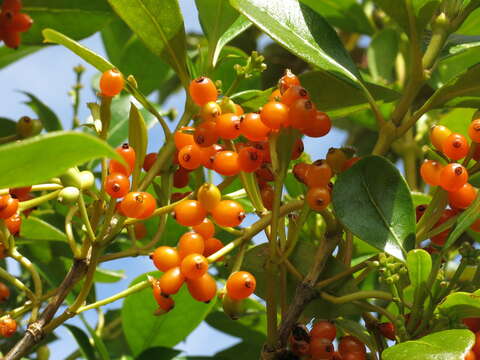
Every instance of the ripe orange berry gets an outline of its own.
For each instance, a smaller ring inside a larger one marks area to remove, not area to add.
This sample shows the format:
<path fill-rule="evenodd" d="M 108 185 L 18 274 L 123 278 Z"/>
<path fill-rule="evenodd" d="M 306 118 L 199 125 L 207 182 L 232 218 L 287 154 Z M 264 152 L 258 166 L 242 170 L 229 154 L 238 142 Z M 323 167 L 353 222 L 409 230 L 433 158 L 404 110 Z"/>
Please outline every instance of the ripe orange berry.
<path fill-rule="evenodd" d="M 213 169 L 218 173 L 225 176 L 232 176 L 238 174 L 240 171 L 240 167 L 238 155 L 235 151 L 224 150 L 218 152 L 213 159 Z"/>
<path fill-rule="evenodd" d="M 208 303 L 210 301 L 215 297 L 217 291 L 217 287 L 215 279 L 207 273 L 206 273 L 198 279 L 188 280 L 187 285 L 189 291 L 191 295 L 195 300 Z"/>
<path fill-rule="evenodd" d="M 290 69 L 287 69 L 282 77 L 279 81 L 278 86 L 279 89 L 281 94 L 285 93 L 288 89 L 289 88 L 293 86 L 301 86 L 300 81 L 298 77 L 294 74 L 292 73 Z"/>
<path fill-rule="evenodd" d="M 9 190 L 9 194 L 12 195 L 21 201 L 27 197 L 32 188 L 31 186 L 26 186 L 28 187 L 10 188 Z"/>
<path fill-rule="evenodd" d="M 304 144 L 301 138 L 297 138 L 292 150 L 291 160 L 295 160 L 299 158 L 304 151 Z"/>
<path fill-rule="evenodd" d="M 16 332 L 17 328 L 17 324 L 15 320 L 11 318 L 7 318 L 0 321 L 0 336 L 6 337 L 6 338 L 10 337 Z"/>
<path fill-rule="evenodd" d="M 202 156 L 201 151 L 198 145 L 194 144 L 195 145 L 188 145 L 179 150 L 178 156 L 178 160 L 180 165 L 186 169 L 193 170 L 197 168 L 201 165 L 202 161 Z"/>
<path fill-rule="evenodd" d="M 440 163 L 432 160 L 425 160 L 420 168 L 420 173 L 423 180 L 428 184 L 432 186 L 439 186 L 441 178 L 440 177 L 441 172 L 444 166 Z"/>
<path fill-rule="evenodd" d="M 197 199 L 203 207 L 208 211 L 212 211 L 218 204 L 221 200 L 221 193 L 219 189 L 214 184 L 208 183 L 204 183 L 198 190 L 197 195 Z"/>
<path fill-rule="evenodd" d="M 18 209 L 19 203 L 18 199 L 17 199 L 13 197 L 9 194 L 5 195 L 0 196 L 0 219 L 6 219 L 12 216 L 16 213 Z"/>
<path fill-rule="evenodd" d="M 165 312 L 167 312 L 174 308 L 174 302 L 172 298 L 171 297 L 162 295 L 161 289 L 160 285 L 159 280 L 155 280 L 152 282 L 153 294 L 155 299 L 160 308 Z"/>
<path fill-rule="evenodd" d="M 465 355 L 464 360 L 476 360 L 477 358 L 477 357 L 474 351 L 472 350 L 471 350 Z"/>
<path fill-rule="evenodd" d="M 22 5 L 21 0 L 4 0 L 1 6 L 2 13 L 3 12 L 10 11 L 14 13 L 17 13 L 21 11 L 22 7 Z"/>
<path fill-rule="evenodd" d="M 330 359 L 333 357 L 334 347 L 331 341 L 325 338 L 313 337 L 310 342 L 310 355 L 313 360 Z"/>
<path fill-rule="evenodd" d="M 468 154 L 469 150 L 469 145 L 467 139 L 462 135 L 457 133 L 453 133 L 448 136 L 446 140 L 444 141 L 442 150 L 445 155 L 450 158 L 454 160 L 458 160 L 464 158 Z"/>
<path fill-rule="evenodd" d="M 260 181 L 267 182 L 272 181 L 274 180 L 274 176 L 268 165 L 264 163 L 259 169 L 255 171 L 255 173 L 257 177 Z"/>
<path fill-rule="evenodd" d="M 200 224 L 192 227 L 192 230 L 199 234 L 205 239 L 207 239 L 213 237 L 215 232 L 215 227 L 213 223 L 210 219 L 206 218 Z"/>
<path fill-rule="evenodd" d="M 339 343 L 339 348 L 338 348 L 341 355 L 343 356 L 348 353 L 361 353 L 365 354 L 366 351 L 365 346 L 359 339 L 353 336 L 346 336 L 342 337 Z"/>
<path fill-rule="evenodd" d="M 214 144 L 208 147 L 202 147 L 200 148 L 201 152 L 201 165 L 208 169 L 213 169 L 213 163 L 215 155 L 224 148 L 222 146 L 218 144 Z"/>
<path fill-rule="evenodd" d="M 365 353 L 359 352 L 352 352 L 350 353 L 346 353 L 345 355 L 341 355 L 341 360 L 367 360 L 366 355 Z"/>
<path fill-rule="evenodd" d="M 158 154 L 156 153 L 150 153 L 145 156 L 143 166 L 144 171 L 148 172 L 155 162 L 158 156 Z"/>
<path fill-rule="evenodd" d="M 187 256 L 191 254 L 203 254 L 205 247 L 205 242 L 203 237 L 199 234 L 195 232 L 191 231 L 186 233 L 181 236 L 177 245 L 177 249 L 180 260 L 184 259 Z"/>
<path fill-rule="evenodd" d="M 193 136 L 193 134 L 195 130 L 195 128 L 191 127 L 184 127 L 174 133 L 174 140 L 177 150 L 181 150 L 184 147 L 188 145 L 194 145 L 195 143 Z"/>
<path fill-rule="evenodd" d="M 182 273 L 188 280 L 192 280 L 197 279 L 204 275 L 208 269 L 208 262 L 206 258 L 202 255 L 193 253 L 194 254 L 187 255 L 182 261 L 180 266 Z"/>
<path fill-rule="evenodd" d="M 181 188 L 186 187 L 189 183 L 189 171 L 186 169 L 180 166 L 175 172 L 173 176 L 173 186 L 176 188 Z"/>
<path fill-rule="evenodd" d="M 10 296 L 10 291 L 8 287 L 2 282 L 0 282 L 0 302 L 3 302 L 7 300 Z"/>
<path fill-rule="evenodd" d="M 100 79 L 100 83 L 99 87 L 102 95 L 108 97 L 112 97 L 118 95 L 122 91 L 125 82 L 122 73 L 117 69 L 112 69 L 104 72 Z"/>
<path fill-rule="evenodd" d="M 236 109 L 235 113 L 238 117 L 239 116 L 244 114 L 244 110 L 243 109 L 239 104 L 235 104 L 235 109 Z"/>
<path fill-rule="evenodd" d="M 197 126 L 195 130 L 194 136 L 194 140 L 197 145 L 201 147 L 208 147 L 214 144 L 218 141 L 219 137 L 218 133 L 216 129 L 217 124 L 213 121 L 204 121 Z"/>
<path fill-rule="evenodd" d="M 317 110 L 315 116 L 310 118 L 308 123 L 304 124 L 302 131 L 304 135 L 315 138 L 322 137 L 326 135 L 330 132 L 332 125 L 330 117 L 325 113 Z"/>
<path fill-rule="evenodd" d="M 271 101 L 264 105 L 260 113 L 261 120 L 265 125 L 271 129 L 279 129 L 283 126 L 287 125 L 289 117 L 289 109 L 286 105 L 279 102 Z"/>
<path fill-rule="evenodd" d="M 223 243 L 218 239 L 213 237 L 212 237 L 205 239 L 205 248 L 203 254 L 206 257 L 208 257 L 224 247 Z"/>
<path fill-rule="evenodd" d="M 121 173 L 127 175 L 125 176 L 130 176 L 133 171 L 135 163 L 135 151 L 128 143 L 124 143 L 124 144 L 116 149 L 116 151 L 124 160 L 127 166 L 125 166 L 119 162 L 115 160 L 111 160 L 109 164 L 109 173 Z"/>
<path fill-rule="evenodd" d="M 168 270 L 160 277 L 159 281 L 159 285 L 161 289 L 162 294 L 172 295 L 177 293 L 180 289 L 184 282 L 185 278 L 181 272 L 180 267 L 176 266 Z"/>
<path fill-rule="evenodd" d="M 282 95 L 279 89 L 275 89 L 271 94 L 269 97 L 269 101 L 275 101 L 280 102 Z"/>
<path fill-rule="evenodd" d="M 302 130 L 305 128 L 309 128 L 316 120 L 317 114 L 317 110 L 314 104 L 310 100 L 306 99 L 300 99 L 295 101 L 290 108 L 289 117 L 289 124 L 293 127 L 297 129 Z"/>
<path fill-rule="evenodd" d="M 121 202 L 121 208 L 123 213 L 128 217 L 140 219 L 144 219 L 150 217 L 154 211 L 156 207 L 156 201 L 154 197 L 150 194 L 146 192 L 129 192 Z"/>
<path fill-rule="evenodd" d="M 216 121 L 218 118 L 222 113 L 221 106 L 214 101 L 211 101 L 202 106 L 200 113 L 200 117 L 205 121 Z"/>
<path fill-rule="evenodd" d="M 300 86 L 294 86 L 290 87 L 285 91 L 281 97 L 281 102 L 286 105 L 290 107 L 294 102 L 300 99 L 307 99 L 309 98 L 308 93 L 306 89 Z"/>
<path fill-rule="evenodd" d="M 200 106 L 203 106 L 209 102 L 216 101 L 218 96 L 218 92 L 216 87 L 214 83 L 209 78 L 205 77 L 199 77 L 199 78 L 192 80 L 189 86 L 189 92 L 190 96 L 195 103 Z"/>
<path fill-rule="evenodd" d="M 148 232 L 146 226 L 143 222 L 138 222 L 134 224 L 134 231 L 136 239 L 142 239 L 147 236 Z"/>
<path fill-rule="evenodd" d="M 437 150 L 442 151 L 443 151 L 443 145 L 445 141 L 452 133 L 452 131 L 446 127 L 442 125 L 437 125 L 433 127 L 432 127 L 430 131 L 430 140 L 432 144 Z"/>
<path fill-rule="evenodd" d="M 293 174 L 297 180 L 305 184 L 306 184 L 307 178 L 306 176 L 311 165 L 310 164 L 302 163 L 298 163 L 293 167 L 292 172 Z"/>
<path fill-rule="evenodd" d="M 333 172 L 337 174 L 341 172 L 345 163 L 348 159 L 347 155 L 342 149 L 334 148 L 330 148 L 327 153 L 326 160 L 327 164 L 329 165 Z"/>
<path fill-rule="evenodd" d="M 129 192 L 130 188 L 130 180 L 125 174 L 121 173 L 112 173 L 107 176 L 105 183 L 105 191 L 113 198 L 121 198 L 125 196 Z"/>
<path fill-rule="evenodd" d="M 333 174 L 331 168 L 325 160 L 318 160 L 309 166 L 305 175 L 306 177 L 306 184 L 310 187 L 325 187 L 329 182 Z"/>
<path fill-rule="evenodd" d="M 480 142 L 480 119 L 476 119 L 470 123 L 468 130 L 468 134 L 469 136 L 472 140 L 473 141 L 477 143 Z"/>
<path fill-rule="evenodd" d="M 22 220 L 21 216 L 17 213 L 15 213 L 15 214 L 4 220 L 5 224 L 11 235 L 17 235 L 19 232 L 21 227 L 22 221 Z"/>
<path fill-rule="evenodd" d="M 238 271 L 231 274 L 227 280 L 226 284 L 226 288 L 227 294 L 231 299 L 236 300 L 241 300 L 246 298 L 253 294 L 255 290 L 256 286 L 256 280 L 254 276 L 250 273 L 245 271 Z"/>
<path fill-rule="evenodd" d="M 175 248 L 168 246 L 160 246 L 150 256 L 156 268 L 161 271 L 165 272 L 172 268 L 180 265 L 180 258 L 179 254 Z"/>
<path fill-rule="evenodd" d="M 228 113 L 220 115 L 216 122 L 216 132 L 220 138 L 225 139 L 231 140 L 237 138 L 240 134 L 240 117 L 232 113 Z"/>
<path fill-rule="evenodd" d="M 262 121 L 259 113 L 249 113 L 240 118 L 240 128 L 241 134 L 251 141 L 266 141 L 271 129 L 265 125 Z"/>
<path fill-rule="evenodd" d="M 263 205 L 268 210 L 272 210 L 273 206 L 274 194 L 274 190 L 271 186 L 267 184 L 268 185 L 261 186 L 260 193 Z"/>
<path fill-rule="evenodd" d="M 349 159 L 345 162 L 345 163 L 343 167 L 342 171 L 346 171 L 347 170 L 351 167 L 357 162 L 362 159 L 359 157 L 353 157 Z"/>
<path fill-rule="evenodd" d="M 238 160 L 241 171 L 248 172 L 253 172 L 260 168 L 263 162 L 263 153 L 259 150 L 251 146 L 249 146 L 241 149 L 238 154 Z"/>
<path fill-rule="evenodd" d="M 395 340 L 395 328 L 392 322 L 386 322 L 378 324 L 378 329 L 381 334 L 386 338 L 391 340 Z"/>
<path fill-rule="evenodd" d="M 23 13 L 15 13 L 11 19 L 7 30 L 9 31 L 18 32 L 24 32 L 28 31 L 31 27 L 33 23 L 33 19 L 27 14 Z"/>
<path fill-rule="evenodd" d="M 317 211 L 321 211 L 327 208 L 331 201 L 331 197 L 330 192 L 327 188 L 323 187 L 312 187 L 307 191 L 306 198 L 307 202 L 312 210 Z"/>
<path fill-rule="evenodd" d="M 245 212 L 241 204 L 235 201 L 231 200 L 221 200 L 218 204 L 212 211 L 212 216 L 216 224 L 225 227 L 234 227 L 239 226 L 245 217 Z"/>
<path fill-rule="evenodd" d="M 466 183 L 458 190 L 453 192 L 449 192 L 448 196 L 448 200 L 451 207 L 458 209 L 464 209 L 468 208 L 475 199 L 477 195 L 477 189 L 470 184 Z"/>
<path fill-rule="evenodd" d="M 334 324 L 332 322 L 323 320 L 324 321 L 317 321 L 313 326 L 310 332 L 310 336 L 313 337 L 321 338 L 325 338 L 331 341 L 333 341 L 336 337 L 336 328 Z"/>
<path fill-rule="evenodd" d="M 451 163 L 445 166 L 444 166 L 440 173 L 440 181 L 439 185 L 444 189 L 451 192 L 459 190 L 468 180 L 468 173 L 466 169 L 461 165 L 457 163 Z"/>
<path fill-rule="evenodd" d="M 174 209 L 174 217 L 178 223 L 184 226 L 194 226 L 198 225 L 206 218 L 207 212 L 205 208 L 198 201 L 194 200 L 185 200 L 176 205 Z"/>

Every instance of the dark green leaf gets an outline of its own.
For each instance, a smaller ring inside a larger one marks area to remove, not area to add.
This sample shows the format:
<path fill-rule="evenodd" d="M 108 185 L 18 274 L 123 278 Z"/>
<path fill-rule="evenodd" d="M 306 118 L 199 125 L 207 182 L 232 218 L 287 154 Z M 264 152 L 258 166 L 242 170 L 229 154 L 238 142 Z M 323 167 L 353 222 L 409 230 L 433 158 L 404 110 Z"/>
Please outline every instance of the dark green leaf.
<path fill-rule="evenodd" d="M 408 252 L 407 257 L 407 261 L 406 263 L 410 280 L 411 285 L 415 288 L 421 287 L 425 287 L 431 272 L 432 266 L 432 262 L 431 257 L 429 253 L 422 249 L 415 249 Z"/>
<path fill-rule="evenodd" d="M 4 171 L 0 181 L 0 187 L 4 188 L 9 187 L 13 187 L 26 186 L 46 181 L 51 178 L 60 175 L 69 168 L 83 163 L 89 160 L 102 157 L 106 157 L 120 159 L 117 153 L 106 143 L 92 136 L 76 132 L 54 132 L 42 135 L 27 139 L 21 142 L 4 145 L 0 147 L 0 168 Z"/>
<path fill-rule="evenodd" d="M 467 317 L 480 317 L 480 295 L 478 291 L 474 293 L 460 292 L 452 293 L 445 297 L 440 305 L 437 306 L 437 309 L 441 315 L 445 316 L 453 320 L 460 320 Z"/>
<path fill-rule="evenodd" d="M 41 49 L 41 46 L 33 46 L 23 45 L 17 49 L 12 49 L 5 46 L 0 46 L 0 69 L 5 67 L 16 61 L 37 51 Z"/>
<path fill-rule="evenodd" d="M 328 22 L 334 26 L 347 31 L 367 34 L 371 34 L 373 31 L 372 26 L 365 13 L 361 5 L 355 0 L 324 0 L 320 1 L 316 0 L 300 0 L 321 15 L 326 18 Z"/>
<path fill-rule="evenodd" d="M 180 351 L 164 347 L 154 347 L 149 349 L 148 349 L 143 352 L 138 356 L 134 359 L 137 360 L 147 360 L 158 359 L 167 360 L 175 358 L 175 356 L 179 354 L 181 352 Z"/>
<path fill-rule="evenodd" d="M 431 334 L 414 341 L 408 341 L 391 347 L 385 350 L 382 354 L 382 360 L 409 360 L 413 359 L 418 360 L 463 360 L 466 354 L 475 343 L 475 336 L 470 330 L 456 330 L 447 330 Z"/>
<path fill-rule="evenodd" d="M 130 29 L 120 18 L 116 18 L 108 24 L 108 26 L 104 27 L 101 32 L 102 41 L 107 55 L 109 60 L 114 64 L 120 64 L 122 55 L 127 45 L 133 34 Z"/>
<path fill-rule="evenodd" d="M 339 176 L 333 191 L 333 206 L 337 217 L 344 226 L 358 237 L 371 245 L 400 259 L 405 259 L 406 252 L 414 247 L 415 235 L 415 216 L 413 204 L 407 184 L 395 166 L 384 158 L 376 156 L 368 156 L 357 163 Z M 357 209 L 362 209 L 361 213 Z"/>
<path fill-rule="evenodd" d="M 34 216 L 29 216 L 22 221 L 22 225 L 20 231 L 21 237 L 33 240 L 56 241 L 60 241 L 65 242 L 67 239 L 65 233 L 49 223 L 41 219 Z"/>
<path fill-rule="evenodd" d="M 185 85 L 188 81 L 188 77 L 186 65 L 186 45 L 185 32 L 182 15 L 179 8 L 177 0 L 108 0 L 113 9 L 138 36 L 153 53 L 161 57 L 171 65 Z"/>
<path fill-rule="evenodd" d="M 25 102 L 37 115 L 41 121 L 46 131 L 51 131 L 62 130 L 62 125 L 60 121 L 54 112 L 46 105 L 35 96 L 33 94 L 26 92 L 22 92 L 29 97 L 30 101 Z"/>
<path fill-rule="evenodd" d="M 393 82 L 394 78 L 394 67 L 397 56 L 399 43 L 399 36 L 397 32 L 389 28 L 388 28 L 376 33 L 369 46 L 367 51 L 368 65 L 371 75 L 375 81 L 381 81 L 389 83 Z"/>
<path fill-rule="evenodd" d="M 80 0 L 23 0 L 23 11 L 31 16 L 34 22 L 30 30 L 22 35 L 22 43 L 30 45 L 39 45 L 43 43 L 42 30 L 46 28 L 53 28 L 62 33 L 77 40 L 85 38 L 93 34 L 104 26 L 113 19 L 114 15 L 105 0 L 88 1 Z"/>
<path fill-rule="evenodd" d="M 96 360 L 95 351 L 89 341 L 88 337 L 83 330 L 73 325 L 65 324 L 64 325 L 69 331 L 75 339 L 83 356 L 88 360 Z"/>
<path fill-rule="evenodd" d="M 16 122 L 12 120 L 5 118 L 0 117 L 0 137 L 3 137 L 12 135 L 16 134 Z"/>
<path fill-rule="evenodd" d="M 174 296 L 175 304 L 175 308 L 168 313 L 160 316 L 155 316 L 154 313 L 158 306 L 155 301 L 152 294 L 152 290 L 149 288 L 134 294 L 126 298 L 123 305 L 122 310 L 123 329 L 129 345 L 134 355 L 137 355 L 149 348 L 159 346 L 172 347 L 185 338 L 207 315 L 214 304 L 214 300 L 208 304 L 195 301 L 184 286 L 177 295 Z M 132 285 L 138 282 L 146 279 L 146 273 L 133 281 Z M 159 272 L 149 274 L 158 277 Z"/>

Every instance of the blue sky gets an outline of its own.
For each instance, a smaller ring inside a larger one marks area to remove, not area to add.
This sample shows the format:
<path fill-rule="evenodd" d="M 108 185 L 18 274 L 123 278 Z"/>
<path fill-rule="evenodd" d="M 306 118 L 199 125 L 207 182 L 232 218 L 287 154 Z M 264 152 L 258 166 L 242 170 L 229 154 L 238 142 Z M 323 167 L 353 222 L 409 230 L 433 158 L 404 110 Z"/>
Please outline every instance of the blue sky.
<path fill-rule="evenodd" d="M 82 103 L 80 107 L 80 119 L 84 120 L 89 113 L 86 103 L 96 101 L 95 95 L 88 86 L 92 77 L 98 72 L 82 61 L 78 57 L 62 47 L 53 46 L 36 53 L 0 70 L 0 98 L 2 102 L 0 109 L 0 117 L 7 117 L 15 120 L 25 115 L 35 116 L 28 107 L 22 103 L 28 99 L 18 90 L 31 92 L 53 109 L 67 127 L 71 127 L 72 108 L 67 94 L 74 82 L 74 76 L 73 67 L 81 63 L 87 68 L 84 77 L 85 88 L 82 94 Z M 219 333 L 203 323 L 182 343 L 177 347 L 189 355 L 210 355 L 237 342 L 237 339 Z M 134 259 L 114 261 L 103 266 L 112 269 L 127 269 L 125 279 L 114 284 L 103 284 L 97 287 L 97 297 L 102 298 L 107 297 L 126 288 L 135 277 L 153 269 L 151 262 L 146 256 Z M 345 138 L 343 133 L 334 130 L 328 135 L 320 139 L 305 140 L 305 150 L 315 158 L 324 157 L 329 147 L 341 145 Z M 51 359 L 61 359 L 71 352 L 76 346 L 74 341 L 62 326 L 57 332 L 61 339 L 51 346 Z M 183 11 L 187 31 L 201 32 L 195 7 L 194 0 L 179 0 Z M 100 54 L 106 54 L 99 35 L 95 35 L 81 42 Z M 181 112 L 185 97 L 183 92 L 170 97 L 166 103 L 165 108 L 175 107 Z M 88 319 L 94 323 L 96 317 L 94 311 L 86 314 Z M 121 302 L 116 302 L 109 307 L 120 307 Z M 151 132 L 160 131 L 158 127 L 154 127 Z M 80 325 L 79 321 L 71 320 L 73 324 Z M 153 143 L 154 147 L 160 145 Z"/>

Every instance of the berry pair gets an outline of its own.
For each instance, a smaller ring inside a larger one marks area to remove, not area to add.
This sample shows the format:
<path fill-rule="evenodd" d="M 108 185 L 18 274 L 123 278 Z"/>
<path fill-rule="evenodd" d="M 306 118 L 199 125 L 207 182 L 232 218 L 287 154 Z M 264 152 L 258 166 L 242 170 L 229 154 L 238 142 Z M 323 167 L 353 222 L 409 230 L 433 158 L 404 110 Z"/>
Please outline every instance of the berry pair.
<path fill-rule="evenodd" d="M 298 180 L 308 186 L 308 190 L 306 196 L 306 200 L 312 210 L 317 211 L 321 211 L 327 208 L 331 201 L 331 191 L 329 186 L 331 177 L 334 175 L 328 163 L 324 160 L 318 160 L 311 164 L 301 163 L 296 164 L 293 169 L 293 173 Z"/>

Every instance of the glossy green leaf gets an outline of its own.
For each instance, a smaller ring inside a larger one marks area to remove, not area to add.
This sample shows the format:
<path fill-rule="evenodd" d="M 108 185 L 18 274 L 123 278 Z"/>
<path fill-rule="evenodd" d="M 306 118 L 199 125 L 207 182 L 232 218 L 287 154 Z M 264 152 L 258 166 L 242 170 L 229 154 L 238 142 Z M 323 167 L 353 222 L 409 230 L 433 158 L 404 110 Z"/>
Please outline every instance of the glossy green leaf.
<path fill-rule="evenodd" d="M 231 99 L 243 107 L 245 111 L 256 111 L 266 103 L 273 90 L 274 89 L 268 89 L 263 91 L 261 90 L 249 90 L 243 91 L 231 96 Z"/>
<path fill-rule="evenodd" d="M 478 35 L 480 32 L 480 9 L 477 9 L 471 13 L 465 21 L 456 32 L 456 33 L 466 35 Z"/>
<path fill-rule="evenodd" d="M 334 29 L 327 23 L 323 17 L 304 4 L 294 0 L 230 0 L 231 4 L 242 13 L 259 28 L 270 36 L 281 45 L 309 63 L 340 78 L 360 88 L 360 75 L 355 65 L 339 39 Z"/>
<path fill-rule="evenodd" d="M 33 216 L 29 216 L 22 221 L 22 225 L 20 231 L 20 237 L 34 240 L 55 241 L 60 241 L 65 242 L 67 239 L 65 233 L 49 223 L 37 217 Z"/>
<path fill-rule="evenodd" d="M 0 69 L 1 69 L 22 58 L 34 53 L 43 48 L 40 46 L 33 46 L 23 45 L 17 49 L 12 49 L 5 46 L 0 46 Z"/>
<path fill-rule="evenodd" d="M 53 28 L 62 33 L 77 40 L 85 38 L 93 34 L 104 26 L 113 19 L 114 15 L 106 0 L 87 1 L 81 0 L 23 0 L 23 11 L 31 16 L 34 22 L 30 30 L 22 35 L 22 43 L 30 45 L 39 45 L 44 41 L 41 33 L 44 28 Z"/>
<path fill-rule="evenodd" d="M 61 33 L 51 29 L 44 29 L 42 33 L 46 42 L 55 43 L 64 46 L 73 52 L 87 62 L 102 72 L 115 68 L 115 66 L 109 62 L 104 58 L 86 47 L 82 45 L 65 35 Z"/>
<path fill-rule="evenodd" d="M 414 17 L 413 18 L 415 22 L 417 37 L 420 37 L 424 29 L 433 17 L 441 1 L 439 0 L 399 0 L 395 1 L 387 0 L 374 0 L 374 3 L 378 5 L 387 14 L 399 24 L 405 32 L 411 37 L 410 24 L 407 5 L 411 4 Z"/>
<path fill-rule="evenodd" d="M 365 13 L 361 5 L 355 0 L 324 0 L 320 1 L 316 0 L 300 0 L 321 15 L 326 18 L 328 22 L 334 26 L 347 31 L 367 34 L 371 34 L 373 31 L 372 26 Z"/>
<path fill-rule="evenodd" d="M 467 317 L 480 317 L 480 294 L 478 291 L 474 293 L 460 292 L 452 293 L 445 297 L 441 303 L 437 306 L 437 310 L 441 315 L 446 316 L 453 320 L 460 320 Z"/>
<path fill-rule="evenodd" d="M 454 229 L 450 232 L 448 237 L 444 245 L 443 244 L 444 248 L 448 248 L 450 246 L 455 243 L 455 242 L 476 220 L 480 211 L 480 194 L 477 194 L 477 197 L 469 207 L 469 208 L 460 214 L 457 219 Z"/>
<path fill-rule="evenodd" d="M 143 164 L 146 153 L 148 142 L 148 131 L 147 126 L 143 117 L 135 105 L 131 103 L 130 109 L 128 131 L 128 135 L 129 143 L 135 151 L 135 157 L 134 172 L 137 176 L 133 178 L 133 183 L 136 184 L 138 180 Z"/>
<path fill-rule="evenodd" d="M 90 135 L 74 132 L 54 132 L 42 135 L 27 139 L 21 142 L 4 145 L 0 147 L 0 167 L 4 172 L 0 180 L 0 188 L 26 186 L 47 181 L 51 178 L 59 175 L 71 167 L 82 164 L 89 160 L 102 157 L 106 157 L 120 159 L 117 153 L 106 143 Z M 17 175 L 22 173 L 22 177 Z"/>
<path fill-rule="evenodd" d="M 88 360 L 96 360 L 95 351 L 93 347 L 90 343 L 88 337 L 83 330 L 73 325 L 65 324 L 64 325 L 72 335 L 76 341 L 79 346 L 79 349 L 83 356 Z"/>
<path fill-rule="evenodd" d="M 105 269 L 98 267 L 97 268 L 94 277 L 94 278 L 96 282 L 105 283 L 114 283 L 119 281 L 125 278 L 125 271 L 123 270 L 113 270 Z"/>
<path fill-rule="evenodd" d="M 251 25 L 247 18 L 240 14 L 230 5 L 228 1 L 222 0 L 195 0 L 196 5 L 198 10 L 200 23 L 209 43 L 209 52 L 211 57 L 210 62 L 215 66 L 219 57 L 220 52 L 225 45 Z"/>
<path fill-rule="evenodd" d="M 42 101 L 32 94 L 27 92 L 22 92 L 29 97 L 29 101 L 25 102 L 37 115 L 42 122 L 45 130 L 50 131 L 62 130 L 62 125 L 56 114 L 46 105 Z"/>
<path fill-rule="evenodd" d="M 12 135 L 16 134 L 16 122 L 12 120 L 5 118 L 0 117 L 0 137 L 3 137 Z"/>
<path fill-rule="evenodd" d="M 214 300 L 208 304 L 195 301 L 191 296 L 184 285 L 179 293 L 174 296 L 175 302 L 175 308 L 168 313 L 161 316 L 156 316 L 153 314 L 158 306 L 154 299 L 150 288 L 145 289 L 126 298 L 123 305 L 122 310 L 123 329 L 129 345 L 134 355 L 138 355 L 149 348 L 159 346 L 172 347 L 184 339 L 192 332 L 207 315 L 214 304 Z M 133 281 L 132 285 L 138 282 L 146 279 L 146 273 Z M 157 271 L 149 274 L 158 278 L 159 274 Z"/>
<path fill-rule="evenodd" d="M 382 360 L 409 360 L 413 359 L 418 360 L 463 360 L 466 354 L 475 343 L 475 336 L 471 331 L 467 330 L 447 330 L 430 334 L 419 339 L 398 344 L 387 349 L 382 354 Z"/>
<path fill-rule="evenodd" d="M 182 17 L 177 0 L 108 0 L 113 9 L 138 36 L 153 53 L 162 58 L 173 67 L 184 84 L 188 83 L 188 75 L 186 65 L 186 46 L 185 31 Z"/>
<path fill-rule="evenodd" d="M 438 124 L 448 127 L 451 131 L 459 133 L 465 136 L 468 136 L 468 128 L 471 122 L 475 109 L 457 108 L 443 114 L 439 118 Z"/>
<path fill-rule="evenodd" d="M 145 360 L 158 359 L 167 360 L 175 358 L 175 356 L 179 354 L 181 352 L 180 351 L 172 349 L 165 347 L 154 347 L 146 350 L 134 359 L 137 360 Z"/>
<path fill-rule="evenodd" d="M 335 184 L 333 195 L 333 206 L 337 217 L 342 224 L 354 234 L 371 245 L 400 259 L 405 259 L 406 252 L 414 248 L 415 234 L 415 214 L 409 189 L 404 179 L 394 165 L 384 158 L 376 156 L 368 156 L 358 162 L 348 170 L 341 174 Z M 361 213 L 357 209 L 362 209 Z"/>
<path fill-rule="evenodd" d="M 372 76 L 375 81 L 380 81 L 390 83 L 394 81 L 394 69 L 398 51 L 399 43 L 399 36 L 397 32 L 390 28 L 387 28 L 375 34 L 367 50 L 368 67 Z"/>
<path fill-rule="evenodd" d="M 426 204 L 430 203 L 430 202 L 432 198 L 430 195 L 419 192 L 414 192 L 411 192 L 412 200 L 413 200 L 413 204 L 415 208 L 419 205 Z"/>
<path fill-rule="evenodd" d="M 411 285 L 415 288 L 424 287 L 428 280 L 432 267 L 432 261 L 431 257 L 429 253 L 422 249 L 415 249 L 408 252 L 406 266 L 407 264 L 408 273 L 410 280 Z"/>
<path fill-rule="evenodd" d="M 328 73 L 317 71 L 303 73 L 300 77 L 302 84 L 308 91 L 311 98 L 320 110 L 325 111 L 342 110 L 346 108 L 353 107 L 361 105 L 368 106 L 368 101 L 364 98 L 362 90 L 351 86 Z M 390 102 L 395 100 L 400 96 L 397 92 L 388 88 L 374 84 L 366 84 L 366 86 L 374 98 L 378 101 Z"/>

